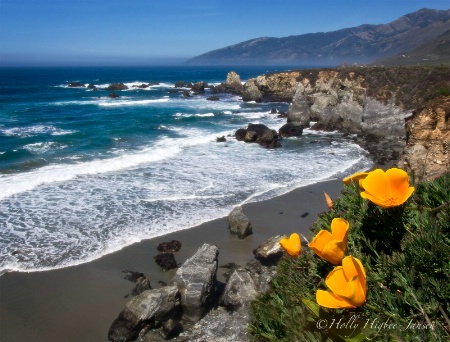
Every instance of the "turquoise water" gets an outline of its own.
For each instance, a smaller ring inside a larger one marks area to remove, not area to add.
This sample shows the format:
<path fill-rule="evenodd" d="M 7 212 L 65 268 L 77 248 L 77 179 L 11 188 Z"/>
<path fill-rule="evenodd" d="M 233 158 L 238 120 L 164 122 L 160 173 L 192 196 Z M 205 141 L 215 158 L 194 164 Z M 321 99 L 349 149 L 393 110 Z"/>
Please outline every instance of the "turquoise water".
<path fill-rule="evenodd" d="M 269 113 L 272 107 L 287 112 L 288 103 L 243 103 L 238 96 L 220 94 L 220 101 L 208 101 L 209 89 L 205 94 L 186 98 L 179 92 L 172 92 L 175 81 L 204 81 L 214 85 L 223 82 L 231 69 L 239 73 L 242 81 L 278 69 L 265 67 L 217 68 L 153 67 L 149 68 L 42 68 L 0 69 L 0 273 L 8 270 L 35 271 L 63 267 L 89 261 L 143 239 L 190 227 L 225 215 L 237 204 L 269 198 L 298 187 L 341 175 L 370 165 L 365 152 L 336 133 L 323 133 L 306 130 L 302 137 L 283 140 L 281 149 L 267 150 L 255 145 L 238 142 L 229 135 L 250 123 L 263 123 L 276 130 L 286 122 Z M 112 100 L 106 96 L 111 92 L 101 88 L 123 81 L 130 89 L 116 92 L 120 97 Z M 96 85 L 100 90 L 67 87 L 73 81 Z M 133 87 L 150 81 L 159 83 L 144 89 Z M 216 143 L 216 137 L 227 135 L 227 143 Z"/>

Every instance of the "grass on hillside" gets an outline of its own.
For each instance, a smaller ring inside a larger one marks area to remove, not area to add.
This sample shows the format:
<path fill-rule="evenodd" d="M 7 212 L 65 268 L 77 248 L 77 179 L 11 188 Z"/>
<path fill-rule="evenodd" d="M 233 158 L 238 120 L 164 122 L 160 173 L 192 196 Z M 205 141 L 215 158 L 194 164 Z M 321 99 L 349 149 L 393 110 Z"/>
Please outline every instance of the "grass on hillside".
<path fill-rule="evenodd" d="M 278 273 L 274 279 L 268 292 L 259 296 L 253 303 L 253 317 L 251 332 L 255 340 L 266 341 L 450 341 L 450 213 L 450 174 L 445 174 L 436 180 L 418 185 L 410 199 L 401 206 L 385 209 L 377 206 L 360 197 L 358 184 L 345 185 L 341 195 L 334 203 L 334 209 L 320 215 L 311 230 L 314 235 L 321 229 L 329 229 L 332 218 L 345 218 L 350 224 L 346 255 L 351 255 L 361 260 L 366 272 L 367 282 L 367 295 L 365 304 L 355 309 L 328 309 L 317 306 L 315 296 L 317 289 L 327 289 L 324 280 L 334 266 L 320 258 L 308 248 L 303 248 L 302 254 L 297 258 L 285 256 L 279 263 Z"/>

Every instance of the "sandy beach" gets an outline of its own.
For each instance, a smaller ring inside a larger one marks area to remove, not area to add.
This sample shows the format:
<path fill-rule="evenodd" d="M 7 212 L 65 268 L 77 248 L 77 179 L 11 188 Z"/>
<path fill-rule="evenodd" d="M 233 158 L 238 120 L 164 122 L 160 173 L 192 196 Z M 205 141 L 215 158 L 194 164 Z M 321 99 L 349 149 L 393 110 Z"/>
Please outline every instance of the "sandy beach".
<path fill-rule="evenodd" d="M 7 273 L 0 277 L 0 340 L 12 342 L 34 341 L 53 342 L 107 341 L 107 332 L 112 322 L 118 315 L 128 300 L 125 296 L 131 292 L 134 284 L 124 278 L 124 270 L 143 272 L 154 288 L 160 287 L 160 282 L 170 282 L 176 270 L 163 272 L 153 260 L 153 256 L 159 253 L 156 248 L 159 243 L 176 239 L 182 243 L 182 249 L 174 255 L 180 265 L 188 258 L 204 243 L 214 244 L 219 247 L 219 266 L 232 262 L 243 265 L 253 258 L 252 250 L 268 238 L 280 234 L 300 233 L 310 238 L 309 228 L 316 218 L 318 213 L 328 210 L 323 195 L 324 190 L 333 198 L 337 197 L 342 189 L 341 180 L 331 180 L 296 189 L 284 195 L 268 200 L 244 205 L 244 211 L 251 221 L 254 234 L 242 240 L 230 235 L 227 226 L 227 218 L 223 218 L 208 222 L 196 227 L 140 242 L 86 264 L 51 271 L 28 273 Z M 224 268 L 218 268 L 218 280 L 223 281 Z"/>

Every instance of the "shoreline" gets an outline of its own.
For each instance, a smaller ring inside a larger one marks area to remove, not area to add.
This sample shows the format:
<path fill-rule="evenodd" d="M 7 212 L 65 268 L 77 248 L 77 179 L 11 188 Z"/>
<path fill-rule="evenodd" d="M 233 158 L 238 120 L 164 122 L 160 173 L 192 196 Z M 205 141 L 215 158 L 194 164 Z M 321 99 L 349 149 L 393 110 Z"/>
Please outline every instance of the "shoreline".
<path fill-rule="evenodd" d="M 244 265 L 253 258 L 253 249 L 270 237 L 280 234 L 288 235 L 296 231 L 310 238 L 309 228 L 319 213 L 328 210 L 323 195 L 324 190 L 333 198 L 338 197 L 342 189 L 341 179 L 333 179 L 294 189 L 282 195 L 263 201 L 243 204 L 244 211 L 252 223 L 253 234 L 242 240 L 230 235 L 226 217 L 206 222 L 198 226 L 170 233 L 136 243 L 92 261 L 78 265 L 52 270 L 27 273 L 23 272 L 9 272 L 0 276 L 0 338 L 10 341 L 107 341 L 107 334 L 109 327 L 131 297 L 123 298 L 130 293 L 134 284 L 124 279 L 124 270 L 142 272 L 150 281 L 153 288 L 161 287 L 160 281 L 168 284 L 177 270 L 163 272 L 153 260 L 153 256 L 159 253 L 155 247 L 161 242 L 176 239 L 182 243 L 181 251 L 174 253 L 178 265 L 193 255 L 204 242 L 219 246 L 219 266 L 217 277 L 219 281 L 224 281 L 223 273 L 227 270 L 219 267 L 231 262 Z"/>

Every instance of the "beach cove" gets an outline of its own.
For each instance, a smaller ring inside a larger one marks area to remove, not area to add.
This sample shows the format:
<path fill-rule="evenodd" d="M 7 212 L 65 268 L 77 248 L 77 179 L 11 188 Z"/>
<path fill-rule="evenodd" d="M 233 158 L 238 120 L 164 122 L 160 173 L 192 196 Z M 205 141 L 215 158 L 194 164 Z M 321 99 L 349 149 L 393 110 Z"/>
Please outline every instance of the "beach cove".
<path fill-rule="evenodd" d="M 265 240 L 276 235 L 288 235 L 295 231 L 310 238 L 309 228 L 319 213 L 328 210 L 323 195 L 324 190 L 333 198 L 338 196 L 342 188 L 341 179 L 319 183 L 296 189 L 284 195 L 269 200 L 243 205 L 244 211 L 251 221 L 254 233 L 242 240 L 230 235 L 226 218 L 217 219 L 193 228 L 173 233 L 138 243 L 86 264 L 50 271 L 27 273 L 11 272 L 0 277 L 0 329 L 2 338 L 6 341 L 107 341 L 108 328 L 130 298 L 123 297 L 131 292 L 133 284 L 124 278 L 124 270 L 142 272 L 150 281 L 153 288 L 161 287 L 160 281 L 168 283 L 175 274 L 175 270 L 163 272 L 152 258 L 159 252 L 155 249 L 160 242 L 176 239 L 182 243 L 181 251 L 175 253 L 176 262 L 181 263 L 194 254 L 203 243 L 217 245 L 219 249 L 219 266 L 217 274 L 219 281 L 224 281 L 223 273 L 227 270 L 220 267 L 231 262 L 244 265 L 253 258 L 252 250 Z"/>

